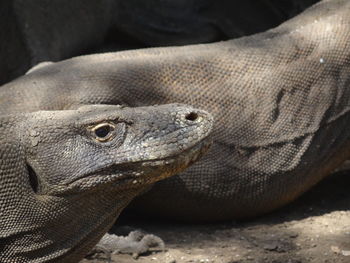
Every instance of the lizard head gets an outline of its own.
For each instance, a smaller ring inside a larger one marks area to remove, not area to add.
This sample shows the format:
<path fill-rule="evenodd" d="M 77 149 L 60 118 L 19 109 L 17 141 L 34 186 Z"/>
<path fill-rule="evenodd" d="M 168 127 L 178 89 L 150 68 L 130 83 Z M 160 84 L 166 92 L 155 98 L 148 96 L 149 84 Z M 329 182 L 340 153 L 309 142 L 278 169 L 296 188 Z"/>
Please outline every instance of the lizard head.
<path fill-rule="evenodd" d="M 0 152 L 2 157 L 0 182 L 2 197 L 6 192 L 6 197 L 0 200 L 0 213 L 6 216 L 1 218 L 0 241 L 7 246 L 1 248 L 0 260 L 10 258 L 22 262 L 44 262 L 54 260 L 61 262 L 77 262 L 91 249 L 114 222 L 121 210 L 138 194 L 145 190 L 150 184 L 179 172 L 196 160 L 209 145 L 208 136 L 212 128 L 212 116 L 208 113 L 185 105 L 169 104 L 170 105 L 130 108 L 107 105 L 83 106 L 74 110 L 50 111 L 42 111 L 11 116 L 3 121 L 0 125 L 7 137 Z"/>
<path fill-rule="evenodd" d="M 93 191 L 106 187 L 117 190 L 143 187 L 179 172 L 191 164 L 207 149 L 210 142 L 207 138 L 212 127 L 212 119 L 208 113 L 185 105 L 170 104 L 158 106 L 130 108 L 108 105 L 97 105 L 83 106 L 75 110 L 56 112 L 42 112 L 40 117 L 45 125 L 34 125 L 38 120 L 34 119 L 32 127 L 28 129 L 28 143 L 27 162 L 30 179 L 33 190 L 39 195 L 56 195 L 77 194 L 81 192 Z"/>

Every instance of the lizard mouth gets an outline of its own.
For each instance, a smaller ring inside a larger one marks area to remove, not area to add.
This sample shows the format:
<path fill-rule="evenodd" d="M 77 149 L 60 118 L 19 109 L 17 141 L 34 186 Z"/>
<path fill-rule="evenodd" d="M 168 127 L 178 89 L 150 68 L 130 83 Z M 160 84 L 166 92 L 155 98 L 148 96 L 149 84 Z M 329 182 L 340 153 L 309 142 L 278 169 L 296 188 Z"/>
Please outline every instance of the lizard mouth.
<path fill-rule="evenodd" d="M 206 153 L 212 143 L 212 140 L 205 140 L 201 142 L 196 144 L 183 152 L 179 154 L 174 155 L 161 159 L 157 159 L 148 161 L 138 162 L 134 163 L 137 172 L 130 173 L 129 175 L 126 171 L 126 174 L 122 180 L 126 180 L 125 184 L 126 188 L 131 188 L 155 183 L 155 182 L 166 178 L 179 173 L 198 160 L 202 156 Z M 127 181 L 131 180 L 133 184 L 128 184 Z M 140 173 L 140 169 L 142 172 Z"/>
<path fill-rule="evenodd" d="M 180 153 L 162 158 L 146 161 L 142 161 L 123 164 L 115 164 L 101 170 L 86 175 L 68 183 L 51 187 L 45 191 L 45 194 L 57 196 L 70 195 L 86 192 L 101 190 L 111 191 L 127 189 L 138 189 L 154 183 L 158 181 L 179 173 L 200 158 L 208 149 L 212 143 L 212 139 L 206 138 L 205 139 Z M 28 169 L 32 188 L 37 190 L 40 186 L 35 171 L 28 164 Z"/>

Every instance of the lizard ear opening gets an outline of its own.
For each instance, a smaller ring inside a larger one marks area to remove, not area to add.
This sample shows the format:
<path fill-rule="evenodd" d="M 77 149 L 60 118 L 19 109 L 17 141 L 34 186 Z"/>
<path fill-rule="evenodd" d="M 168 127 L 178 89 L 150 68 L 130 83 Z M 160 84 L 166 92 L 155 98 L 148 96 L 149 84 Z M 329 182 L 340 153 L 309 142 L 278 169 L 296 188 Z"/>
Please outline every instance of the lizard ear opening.
<path fill-rule="evenodd" d="M 29 177 L 29 181 L 30 185 L 34 192 L 35 193 L 39 192 L 38 191 L 38 188 L 39 184 L 37 175 L 31 166 L 27 163 L 27 168 Z"/>

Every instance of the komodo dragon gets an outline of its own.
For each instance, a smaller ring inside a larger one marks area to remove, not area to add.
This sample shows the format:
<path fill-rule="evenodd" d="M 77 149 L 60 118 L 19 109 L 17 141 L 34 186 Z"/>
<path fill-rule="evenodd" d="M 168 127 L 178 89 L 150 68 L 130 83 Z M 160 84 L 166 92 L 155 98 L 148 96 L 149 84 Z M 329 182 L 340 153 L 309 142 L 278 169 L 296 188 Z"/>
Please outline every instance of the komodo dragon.
<path fill-rule="evenodd" d="M 174 102 L 187 103 L 207 110 L 213 114 L 216 121 L 213 147 L 204 158 L 182 174 L 156 184 L 154 188 L 135 203 L 134 208 L 147 214 L 186 220 L 217 220 L 252 217 L 275 209 L 293 200 L 318 182 L 350 156 L 350 0 L 324 0 L 276 28 L 262 33 L 234 40 L 210 44 L 140 50 L 84 56 L 36 68 L 26 75 L 2 87 L 0 91 L 1 111 L 12 112 L 25 112 L 38 110 L 65 109 L 73 105 L 97 103 L 137 106 Z"/>
<path fill-rule="evenodd" d="M 0 263 L 78 262 L 98 241 L 111 226 L 123 208 L 138 194 L 148 188 L 150 184 L 181 171 L 198 158 L 210 143 L 207 138 L 212 126 L 212 117 L 207 113 L 185 105 L 172 104 L 168 105 L 134 108 L 123 108 L 111 105 L 98 105 L 82 106 L 75 110 L 55 111 L 43 111 L 5 115 L 0 116 L 0 239 Z"/>

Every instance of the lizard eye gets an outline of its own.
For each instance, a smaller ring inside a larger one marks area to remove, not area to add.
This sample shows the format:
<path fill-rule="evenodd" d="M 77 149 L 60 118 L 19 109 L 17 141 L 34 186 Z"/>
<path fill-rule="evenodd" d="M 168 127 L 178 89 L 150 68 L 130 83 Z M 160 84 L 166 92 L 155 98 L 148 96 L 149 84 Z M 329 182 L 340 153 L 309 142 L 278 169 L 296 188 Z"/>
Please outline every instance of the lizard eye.
<path fill-rule="evenodd" d="M 109 141 L 114 137 L 115 133 L 115 127 L 113 124 L 109 123 L 102 123 L 89 128 L 91 129 L 90 130 L 93 138 L 98 141 L 101 142 L 105 142 Z"/>

